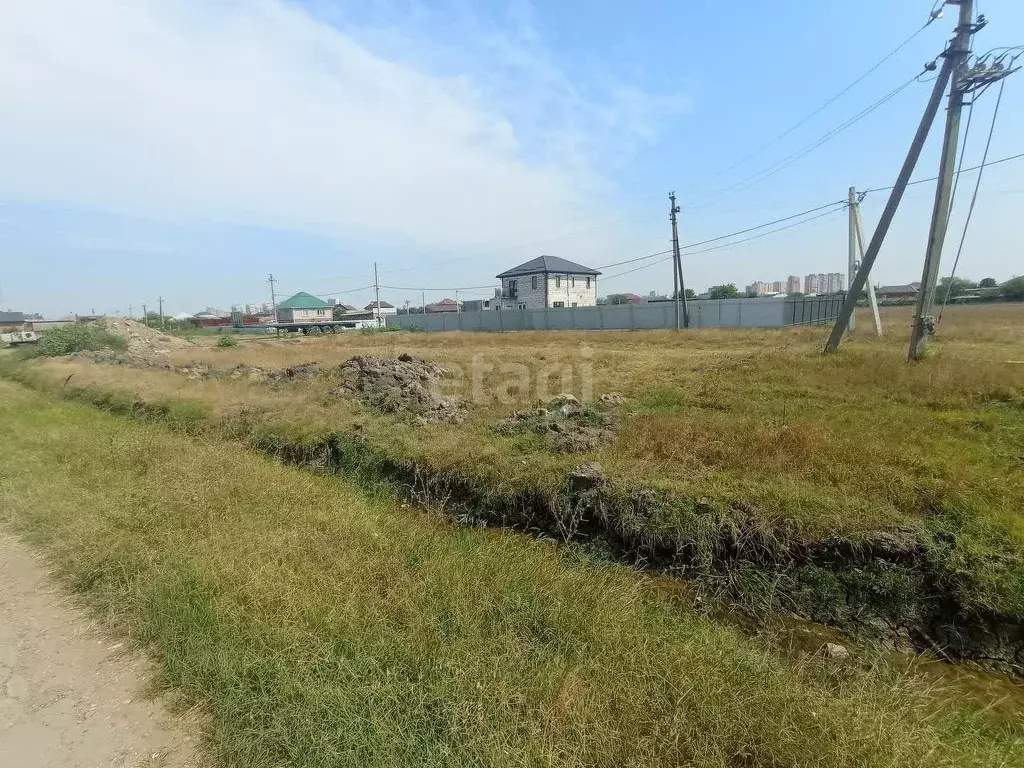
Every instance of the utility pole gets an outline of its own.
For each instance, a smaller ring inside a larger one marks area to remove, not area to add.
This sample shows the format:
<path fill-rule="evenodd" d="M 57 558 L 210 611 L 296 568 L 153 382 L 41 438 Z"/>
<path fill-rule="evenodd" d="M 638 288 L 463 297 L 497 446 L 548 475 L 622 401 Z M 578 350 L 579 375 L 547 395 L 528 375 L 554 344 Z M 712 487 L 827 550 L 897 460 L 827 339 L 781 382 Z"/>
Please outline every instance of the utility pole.
<path fill-rule="evenodd" d="M 680 328 L 680 309 L 682 313 L 683 327 L 689 328 L 689 317 L 685 294 L 685 287 L 682 270 L 677 221 L 677 215 L 681 210 L 677 203 L 674 191 L 669 194 L 670 204 L 670 218 L 672 226 L 673 259 L 674 267 L 676 330 Z"/>
<path fill-rule="evenodd" d="M 856 189 L 851 186 L 848 190 L 848 277 L 847 282 L 848 290 L 855 283 L 858 259 L 857 248 L 856 203 Z M 848 332 L 853 332 L 855 328 L 855 312 L 850 314 L 847 326 Z M 857 297 L 854 297 L 855 302 Z"/>
<path fill-rule="evenodd" d="M 946 55 L 935 81 L 933 90 L 907 155 L 854 280 L 849 287 L 848 293 L 824 350 L 825 354 L 833 352 L 838 348 L 855 306 L 856 298 L 863 289 L 902 199 L 938 111 L 945 88 L 950 80 L 955 64 L 955 57 Z"/>
<path fill-rule="evenodd" d="M 853 213 L 856 232 L 857 245 L 859 258 L 856 263 L 856 269 L 859 270 L 860 265 L 864 258 L 864 253 L 866 245 L 860 208 L 861 196 L 858 195 L 853 207 Z M 866 288 L 872 313 L 874 328 L 877 336 L 882 337 L 882 328 L 875 290 L 868 274 L 866 282 Z"/>
<path fill-rule="evenodd" d="M 272 306 L 275 328 L 275 335 L 280 337 L 280 330 L 275 288 L 276 279 L 271 272 L 268 276 L 267 281 L 270 286 L 272 302 Z"/>
<path fill-rule="evenodd" d="M 455 290 L 456 311 L 457 315 L 460 311 L 459 302 L 459 289 Z"/>
<path fill-rule="evenodd" d="M 128 309 L 128 318 L 130 319 L 134 319 L 133 314 L 133 307 L 130 303 Z"/>
<path fill-rule="evenodd" d="M 376 300 L 376 321 L 379 326 L 381 324 L 380 307 L 379 287 L 378 266 L 376 260 L 374 263 L 375 292 Z"/>
<path fill-rule="evenodd" d="M 159 308 L 160 324 L 161 329 L 164 329 L 165 325 L 164 321 L 163 306 L 164 301 L 161 295 L 158 299 Z"/>
<path fill-rule="evenodd" d="M 145 303 L 143 303 L 142 305 L 143 313 L 144 323 L 148 328 L 148 316 L 147 307 Z"/>
<path fill-rule="evenodd" d="M 959 19 L 955 37 L 946 54 L 946 61 L 952 68 L 946 124 L 941 154 L 938 179 L 919 296 L 913 321 L 908 360 L 919 360 L 926 351 L 928 337 L 934 332 L 934 319 L 932 313 L 943 245 L 948 225 L 952 185 L 959 139 L 961 114 L 964 102 L 964 85 L 961 81 L 961 70 L 969 55 L 972 35 L 985 23 L 974 24 L 974 0 L 959 0 Z"/>
<path fill-rule="evenodd" d="M 426 314 L 426 312 L 425 291 L 421 291 L 421 298 L 423 314 Z"/>

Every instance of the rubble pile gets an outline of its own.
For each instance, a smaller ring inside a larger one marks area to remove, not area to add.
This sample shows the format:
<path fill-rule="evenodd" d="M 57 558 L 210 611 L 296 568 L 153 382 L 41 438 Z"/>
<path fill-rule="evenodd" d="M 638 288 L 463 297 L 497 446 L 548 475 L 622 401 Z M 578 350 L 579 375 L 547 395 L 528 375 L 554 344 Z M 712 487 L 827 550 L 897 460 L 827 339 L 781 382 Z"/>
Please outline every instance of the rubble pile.
<path fill-rule="evenodd" d="M 617 426 L 614 417 L 609 413 L 591 405 L 582 403 L 573 394 L 563 393 L 533 409 L 519 411 L 495 425 L 495 431 L 504 435 L 535 433 L 544 436 L 551 448 L 559 452 L 576 453 L 591 451 L 614 439 L 617 434 Z"/>
<path fill-rule="evenodd" d="M 339 370 L 345 383 L 328 394 L 332 396 L 355 396 L 363 403 L 381 412 L 411 416 L 419 423 L 437 422 L 458 423 L 464 420 L 467 410 L 466 404 L 457 397 L 443 394 L 439 391 L 439 384 L 450 372 L 436 363 L 407 354 L 396 357 L 356 356 L 343 363 Z"/>

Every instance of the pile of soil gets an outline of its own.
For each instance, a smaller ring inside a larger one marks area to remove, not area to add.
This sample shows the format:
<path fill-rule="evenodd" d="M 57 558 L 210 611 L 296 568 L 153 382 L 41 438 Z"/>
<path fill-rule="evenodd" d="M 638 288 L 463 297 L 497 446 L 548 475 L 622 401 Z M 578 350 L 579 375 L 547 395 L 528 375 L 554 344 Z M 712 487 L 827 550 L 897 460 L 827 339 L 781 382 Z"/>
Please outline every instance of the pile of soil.
<path fill-rule="evenodd" d="M 495 425 L 495 431 L 504 435 L 514 435 L 532 433 L 543 435 L 553 450 L 568 453 L 579 453 L 591 451 L 614 439 L 617 434 L 617 425 L 613 416 L 609 412 L 581 402 L 572 394 L 560 394 L 535 409 L 519 411 Z"/>
<path fill-rule="evenodd" d="M 467 405 L 457 397 L 440 394 L 437 386 L 451 372 L 436 363 L 407 354 L 396 357 L 354 356 L 339 367 L 344 382 L 341 386 L 329 393 L 330 396 L 354 396 L 367 405 L 381 412 L 411 416 L 418 423 L 438 422 L 459 423 L 466 418 Z"/>
<path fill-rule="evenodd" d="M 321 372 L 320 364 L 313 362 L 308 362 L 277 369 L 260 369 L 250 366 L 248 372 L 251 378 L 254 373 L 263 375 L 267 383 L 271 385 L 280 385 L 304 381 L 318 376 Z"/>
<path fill-rule="evenodd" d="M 192 343 L 186 340 L 149 327 L 144 324 L 131 319 L 117 318 L 107 318 L 96 323 L 111 333 L 125 338 L 128 344 L 126 353 L 129 358 L 142 358 L 150 360 L 168 355 L 171 351 L 194 347 Z"/>

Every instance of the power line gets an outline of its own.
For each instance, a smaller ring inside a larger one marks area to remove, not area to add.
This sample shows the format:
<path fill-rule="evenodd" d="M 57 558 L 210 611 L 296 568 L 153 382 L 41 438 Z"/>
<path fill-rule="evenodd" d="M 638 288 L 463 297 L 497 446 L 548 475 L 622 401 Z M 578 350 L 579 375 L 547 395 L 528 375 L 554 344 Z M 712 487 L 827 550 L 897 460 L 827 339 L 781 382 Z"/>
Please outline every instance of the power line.
<path fill-rule="evenodd" d="M 722 191 L 722 195 L 745 190 L 763 181 L 797 162 L 862 120 L 894 98 L 917 80 L 920 74 L 908 80 L 851 118 L 827 132 L 814 141 L 779 161 L 726 188 Z"/>
<path fill-rule="evenodd" d="M 684 250 L 698 247 L 765 228 L 838 205 L 846 205 L 846 200 L 838 200 L 787 216 L 740 230 L 693 243 L 684 246 Z M 672 249 L 599 266 L 598 269 L 604 269 L 638 262 L 672 253 Z"/>
<path fill-rule="evenodd" d="M 827 205 L 831 209 L 817 215 L 764 232 L 759 233 L 750 237 L 695 251 L 683 250 L 682 257 L 688 257 L 730 248 L 737 245 L 759 239 L 775 233 L 794 228 L 835 213 L 845 207 L 847 203 L 844 199 Z M 612 275 L 604 276 L 604 280 L 620 277 L 668 261 L 672 256 L 670 255 L 653 262 Z M 748 228 L 750 229 L 702 242 L 707 243 L 751 231 L 756 228 Z M 785 221 L 794 217 L 787 217 L 776 222 Z M 694 243 L 690 248 L 704 243 Z M 818 208 L 813 211 L 822 210 Z"/>
<path fill-rule="evenodd" d="M 928 21 L 862 74 L 832 97 L 801 119 L 753 152 L 737 161 L 728 167 L 716 173 L 710 178 L 716 178 L 752 159 L 776 144 L 812 119 L 834 103 L 873 73 L 880 67 L 903 49 L 934 21 L 935 17 L 932 13 Z"/>
<path fill-rule="evenodd" d="M 431 288 L 425 287 L 404 287 L 385 285 L 379 287 L 391 290 L 416 291 L 447 292 L 456 290 L 461 291 L 490 289 L 500 287 L 498 284 L 491 284 L 487 285 L 450 287 Z"/>
<path fill-rule="evenodd" d="M 971 172 L 1014 160 L 1024 158 L 1024 151 L 1017 154 L 964 169 L 960 172 L 965 173 Z M 939 177 L 937 176 L 927 178 L 908 182 L 907 186 L 917 185 L 936 181 Z M 863 194 L 868 194 L 873 192 L 888 191 L 894 188 L 894 186 L 886 186 L 863 190 Z"/>
<path fill-rule="evenodd" d="M 985 163 L 991 144 L 998 116 L 1005 84 L 1005 79 L 1000 81 L 1000 86 L 982 159 L 982 163 L 977 178 L 962 232 L 957 252 L 951 272 L 950 279 L 946 294 L 938 316 L 938 322 L 941 322 L 942 314 L 950 297 L 953 285 L 953 281 L 963 249 L 968 230 L 975 207 L 982 179 Z"/>

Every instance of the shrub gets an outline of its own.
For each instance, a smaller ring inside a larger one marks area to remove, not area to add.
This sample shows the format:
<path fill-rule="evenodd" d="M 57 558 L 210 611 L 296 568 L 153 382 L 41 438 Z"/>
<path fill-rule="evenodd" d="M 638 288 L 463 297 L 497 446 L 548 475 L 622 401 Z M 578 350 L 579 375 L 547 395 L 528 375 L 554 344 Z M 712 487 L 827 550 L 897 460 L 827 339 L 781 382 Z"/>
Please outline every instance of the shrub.
<path fill-rule="evenodd" d="M 215 346 L 224 348 L 237 346 L 238 342 L 233 335 L 220 335 Z"/>
<path fill-rule="evenodd" d="M 82 325 L 74 324 L 48 330 L 44 332 L 37 346 L 39 354 L 53 357 L 67 355 L 78 351 L 108 349 L 125 349 L 127 345 L 127 340 L 97 325 Z"/>
<path fill-rule="evenodd" d="M 414 333 L 423 333 L 427 331 L 424 326 L 420 324 L 415 323 L 408 326 L 407 331 Z"/>

